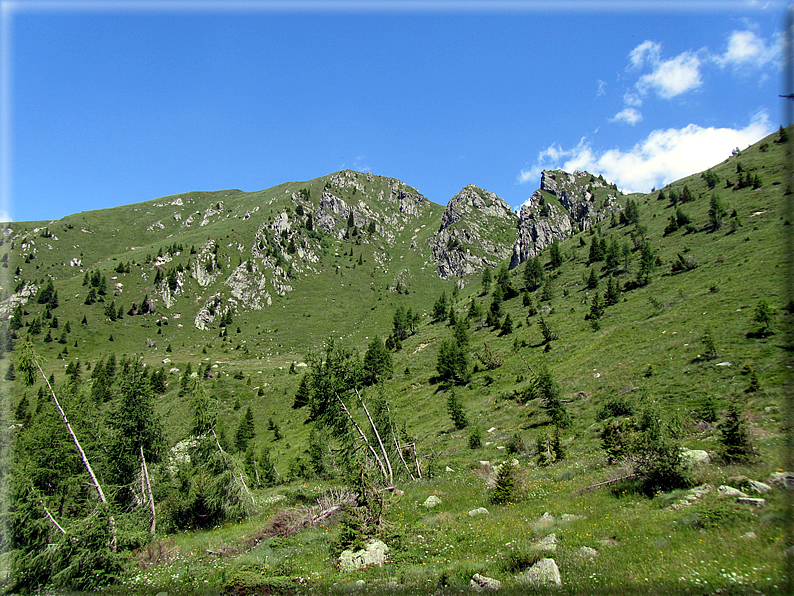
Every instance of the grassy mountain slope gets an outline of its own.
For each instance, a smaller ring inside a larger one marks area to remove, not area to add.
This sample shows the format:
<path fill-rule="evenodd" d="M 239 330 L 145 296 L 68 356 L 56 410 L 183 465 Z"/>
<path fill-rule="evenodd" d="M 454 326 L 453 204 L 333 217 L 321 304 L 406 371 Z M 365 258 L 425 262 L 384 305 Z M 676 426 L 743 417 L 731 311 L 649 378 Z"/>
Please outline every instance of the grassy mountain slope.
<path fill-rule="evenodd" d="M 439 381 L 436 365 L 441 342 L 453 335 L 447 322 L 430 323 L 429 311 L 442 291 L 453 301 L 456 316 L 464 318 L 474 300 L 486 313 L 492 300 L 471 272 L 463 288 L 437 277 L 430 248 L 444 210 L 396 180 L 347 172 L 258 192 L 189 193 L 110 210 L 72 215 L 57 222 L 13 224 L 4 239 L 11 274 L 2 288 L 7 296 L 24 280 L 40 289 L 51 276 L 58 292 L 56 341 L 44 343 L 47 327 L 31 338 L 57 380 L 69 360 L 94 364 L 109 353 L 141 355 L 150 367 L 212 364 L 213 377 L 204 384 L 219 399 L 222 424 L 231 436 L 249 406 L 254 416 L 256 445 L 269 445 L 276 468 L 285 479 L 297 457 L 305 457 L 310 431 L 305 410 L 291 407 L 304 368 L 288 369 L 330 338 L 361 353 L 375 334 L 387 337 L 398 305 L 426 315 L 393 355 L 394 375 L 383 384 L 392 410 L 416 442 L 426 479 L 394 481 L 405 495 L 393 498 L 387 513 L 391 564 L 350 573 L 337 572 L 332 543 L 339 532 L 337 524 L 321 525 L 284 538 L 270 537 L 255 543 L 245 539 L 267 527 L 284 505 L 310 504 L 328 488 L 344 481 L 300 478 L 256 491 L 257 513 L 240 524 L 159 538 L 160 562 L 128 576 L 122 591 L 185 591 L 242 578 L 253 585 L 267 577 L 289 577 L 290 587 L 342 592 L 361 578 L 373 589 L 402 589 L 410 593 L 464 590 L 474 572 L 497 578 L 521 594 L 521 577 L 539 556 L 532 545 L 553 531 L 559 544 L 554 556 L 568 591 L 622 593 L 637 585 L 699 594 L 704 584 L 740 592 L 751 585 L 774 593 L 782 570 L 782 490 L 766 493 L 767 505 L 759 510 L 710 493 L 681 510 L 669 507 L 687 493 L 682 490 L 646 497 L 631 481 L 587 492 L 581 490 L 625 473 L 608 464 L 600 444 L 606 406 L 620 400 L 635 408 L 651 402 L 679 431 L 683 447 L 709 451 L 714 463 L 693 470 L 695 484 L 724 485 L 740 474 L 763 481 L 782 466 L 784 308 L 781 239 L 789 224 L 783 217 L 784 152 L 776 134 L 712 167 L 714 189 L 700 173 L 650 193 L 619 198 L 636 204 L 639 226 L 606 219 L 561 243 L 562 266 L 544 268 L 552 280 L 549 300 L 540 288 L 531 294 L 532 315 L 520 294 L 503 302 L 501 320 L 508 314 L 514 323 L 510 333 L 486 327 L 484 315 L 468 323 L 471 381 L 455 388 L 470 425 L 456 430 L 446 409 L 451 387 Z M 540 399 L 525 399 L 535 371 L 545 365 L 557 381 L 573 425 L 561 431 L 566 458 L 546 467 L 537 464 L 536 439 L 554 429 Z M 731 400 L 739 400 L 759 457 L 744 465 L 720 463 L 720 424 Z M 618 302 L 606 308 L 596 327 L 587 319 L 596 290 L 603 300 L 608 280 L 603 261 L 589 262 L 591 243 L 599 238 L 625 246 L 614 275 L 623 288 Z M 191 411 L 178 393 L 179 373 L 174 373 L 156 407 L 165 422 L 169 446 L 188 436 Z M 515 499 L 504 505 L 490 504 L 491 465 L 514 457 L 520 461 Z M 111 298 L 124 312 L 147 295 L 153 297 L 156 315 L 126 315 L 111 323 L 104 311 Z M 164 280 L 155 285 L 157 255 L 176 245 L 182 246 L 160 265 L 165 275 L 172 269 L 177 282 L 171 307 L 165 307 Z M 85 305 L 84 273 L 95 271 L 107 277 L 105 302 Z M 257 290 L 245 297 L 224 281 L 251 260 Z M 637 284 L 643 236 L 653 251 L 650 284 Z M 12 412 L 24 393 L 35 410 L 35 389 L 6 380 Z M 754 317 L 761 301 L 774 307 L 773 333 L 762 333 Z M 217 277 L 204 285 L 185 273 L 211 260 Z M 196 314 L 214 303 L 215 314 L 202 331 L 195 326 Z M 307 213 L 319 213 L 324 199 L 326 232 L 317 232 L 318 217 L 307 229 Z M 522 289 L 526 262 L 509 272 L 512 288 Z M 715 227 L 709 213 L 716 193 L 725 208 Z M 482 446 L 471 449 L 468 436 L 475 425 L 483 430 Z M 27 324 L 44 312 L 34 300 L 25 305 Z M 750 380 L 745 363 L 756 372 L 762 390 L 746 393 Z M 720 417 L 715 422 L 699 419 L 711 399 Z M 559 338 L 545 344 L 541 330 L 541 316 Z M 420 505 L 430 493 L 440 496 L 443 504 L 432 510 Z M 476 357 L 489 352 L 502 364 L 490 370 Z M 579 555 L 582 546 L 599 549 L 597 563 Z M 151 546 L 136 555 L 143 565 L 155 557 Z M 508 455 L 508 446 L 517 434 L 525 446 Z M 677 207 L 690 221 L 673 230 Z M 686 188 L 692 199 L 674 206 L 669 196 L 681 196 Z M 272 305 L 243 309 L 244 301 L 266 303 L 264 287 Z M 57 341 L 67 320 L 72 328 L 64 345 Z M 218 321 L 228 307 L 233 320 L 222 329 Z M 471 518 L 467 512 L 483 505 L 491 513 Z M 275 440 L 269 421 L 276 421 L 284 438 Z M 591 269 L 599 287 L 586 289 Z M 296 259 L 298 248 L 318 258 Z M 707 332 L 717 352 L 708 355 Z M 112 296 L 114 283 L 122 283 L 120 295 Z M 584 517 L 562 522 L 563 513 Z M 538 519 L 549 511 L 557 521 Z M 129 263 L 130 273 L 114 270 Z"/>

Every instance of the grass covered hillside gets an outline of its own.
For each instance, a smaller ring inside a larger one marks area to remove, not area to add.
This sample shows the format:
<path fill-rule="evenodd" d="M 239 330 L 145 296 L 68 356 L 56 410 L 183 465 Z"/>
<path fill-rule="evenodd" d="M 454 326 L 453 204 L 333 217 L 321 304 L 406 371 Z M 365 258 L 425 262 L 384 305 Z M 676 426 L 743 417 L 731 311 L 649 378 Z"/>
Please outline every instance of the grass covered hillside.
<path fill-rule="evenodd" d="M 111 594 L 444 593 L 497 588 L 503 593 L 776 593 L 783 592 L 787 473 L 783 434 L 788 320 L 794 307 L 784 293 L 784 237 L 791 225 L 784 214 L 785 160 L 793 130 L 782 130 L 707 170 L 646 194 L 621 195 L 605 181 L 586 174 L 544 173 L 544 187 L 520 219 L 489 192 L 468 185 L 444 209 L 398 180 L 348 171 L 255 192 L 188 193 L 55 221 L 10 224 L 1 238 L 3 339 L 0 364 L 5 400 L 3 575 L 7 592 L 99 589 Z M 589 189 L 584 201 L 562 195 L 578 185 Z M 549 245 L 520 230 L 546 230 Z"/>

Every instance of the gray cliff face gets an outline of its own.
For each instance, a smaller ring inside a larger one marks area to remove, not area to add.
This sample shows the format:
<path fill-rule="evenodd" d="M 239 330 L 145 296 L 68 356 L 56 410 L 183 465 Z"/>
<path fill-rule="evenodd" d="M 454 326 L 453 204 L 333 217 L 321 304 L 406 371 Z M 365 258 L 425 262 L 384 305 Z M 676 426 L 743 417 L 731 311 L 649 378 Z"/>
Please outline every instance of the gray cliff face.
<path fill-rule="evenodd" d="M 512 254 L 510 268 L 514 268 L 519 264 L 538 254 L 556 239 L 568 238 L 573 232 L 572 220 L 564 209 L 541 201 L 543 197 L 540 191 L 535 191 L 529 201 L 521 207 L 517 232 Z"/>
<path fill-rule="evenodd" d="M 467 185 L 451 199 L 442 217 L 440 229 L 430 241 L 431 259 L 437 266 L 436 271 L 439 276 L 445 279 L 453 276 L 460 277 L 474 273 L 487 266 L 494 266 L 501 260 L 510 255 L 510 247 L 514 237 L 517 218 L 507 203 L 493 193 L 488 192 L 473 185 Z"/>
<path fill-rule="evenodd" d="M 577 231 L 587 230 L 590 226 L 610 217 L 612 213 L 622 209 L 617 199 L 618 191 L 601 177 L 596 177 L 586 172 L 576 171 L 572 174 L 558 170 L 544 170 L 541 175 L 541 186 L 521 208 L 515 242 L 513 248 L 510 266 L 512 268 L 538 254 L 556 239 L 564 240 Z"/>

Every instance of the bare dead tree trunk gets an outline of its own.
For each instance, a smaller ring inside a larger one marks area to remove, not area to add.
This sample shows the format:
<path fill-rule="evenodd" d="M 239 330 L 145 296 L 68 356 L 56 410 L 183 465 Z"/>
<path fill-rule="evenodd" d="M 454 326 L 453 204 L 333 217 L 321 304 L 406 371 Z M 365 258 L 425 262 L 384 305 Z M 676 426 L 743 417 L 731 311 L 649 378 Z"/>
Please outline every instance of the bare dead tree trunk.
<path fill-rule="evenodd" d="M 393 421 L 389 407 L 386 401 L 386 408 L 389 415 L 390 428 L 392 432 L 392 435 L 396 450 L 407 472 L 413 481 L 416 479 L 408 466 L 402 453 L 402 449 L 400 445 L 399 446 L 399 441 L 395 430 Z"/>
<path fill-rule="evenodd" d="M 214 429 L 211 431 L 216 441 L 216 444 L 220 452 L 224 458 L 224 462 L 232 475 L 233 479 L 237 482 L 237 477 L 236 477 L 232 468 L 226 461 L 227 454 L 222 448 L 215 433 Z M 251 500 L 255 506 L 255 501 L 253 497 L 247 487 L 243 477 L 241 475 L 240 479 L 240 483 L 244 490 Z"/>
<path fill-rule="evenodd" d="M 92 480 L 101 502 L 106 505 L 108 504 L 101 486 L 91 467 L 86 455 L 69 423 L 65 413 L 58 400 L 55 392 L 46 376 L 34 355 L 33 362 L 41 375 L 43 377 L 61 417 L 81 457 L 83 464 Z M 111 547 L 113 552 L 117 552 L 117 542 L 114 517 L 110 514 L 109 519 L 109 524 L 111 532 Z"/>
<path fill-rule="evenodd" d="M 393 470 L 389 458 L 374 422 L 368 411 L 368 410 L 364 402 L 357 389 L 354 390 L 361 404 L 370 423 L 372 429 L 379 444 L 385 462 L 388 469 L 388 476 L 389 484 L 393 484 Z"/>
<path fill-rule="evenodd" d="M 388 474 L 384 465 L 377 453 L 370 443 L 361 429 L 337 393 L 333 393 L 339 402 L 349 419 L 353 424 L 376 460 L 381 470 L 384 479 L 388 477 Z"/>
<path fill-rule="evenodd" d="M 537 375 L 534 371 L 530 366 L 522 354 L 519 353 L 519 355 L 526 366 L 534 377 L 537 379 Z"/>
<path fill-rule="evenodd" d="M 142 466 L 142 470 L 146 483 L 152 518 L 150 530 L 151 537 L 154 538 L 155 534 L 156 521 L 155 508 L 149 475 L 141 443 L 139 444 Z"/>
<path fill-rule="evenodd" d="M 45 513 L 48 518 L 52 523 L 62 534 L 66 534 L 65 530 L 61 527 L 51 514 L 44 503 L 40 498 L 39 501 Z"/>

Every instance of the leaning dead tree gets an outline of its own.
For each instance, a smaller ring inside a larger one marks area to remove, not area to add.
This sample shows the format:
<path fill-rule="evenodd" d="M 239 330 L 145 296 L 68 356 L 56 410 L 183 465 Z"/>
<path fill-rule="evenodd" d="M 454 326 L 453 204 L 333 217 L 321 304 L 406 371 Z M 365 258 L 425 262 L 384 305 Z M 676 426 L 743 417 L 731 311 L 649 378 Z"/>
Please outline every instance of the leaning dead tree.
<path fill-rule="evenodd" d="M 83 464 L 91 479 L 100 500 L 105 505 L 109 504 L 103 490 L 76 435 L 73 430 L 51 384 L 42 369 L 33 350 L 32 346 L 28 341 L 20 352 L 17 361 L 17 368 L 23 376 L 23 380 L 27 386 L 32 385 L 35 381 L 37 371 L 43 378 L 48 388 L 54 403 L 65 425 L 68 432 L 80 455 Z M 114 553 L 117 549 L 117 543 L 114 517 L 110 514 L 109 521 L 111 536 L 111 547 Z"/>

